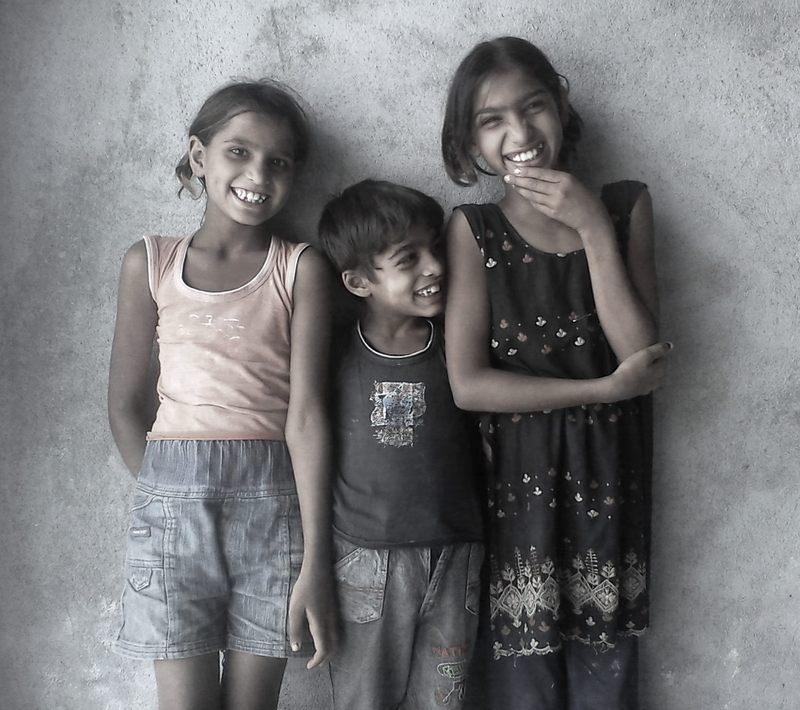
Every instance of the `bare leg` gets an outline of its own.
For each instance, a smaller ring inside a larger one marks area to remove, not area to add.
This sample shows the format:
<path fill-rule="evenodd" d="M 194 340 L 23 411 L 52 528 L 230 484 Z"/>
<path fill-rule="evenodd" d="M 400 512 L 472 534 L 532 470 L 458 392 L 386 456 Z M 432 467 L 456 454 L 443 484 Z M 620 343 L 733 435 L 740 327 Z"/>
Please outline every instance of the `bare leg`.
<path fill-rule="evenodd" d="M 155 661 L 155 672 L 158 694 L 159 710 L 220 710 L 219 654 L 214 653 L 184 659 L 170 660 Z"/>
<path fill-rule="evenodd" d="M 224 707 L 230 710 L 277 710 L 279 693 L 287 659 L 279 658 L 263 657 L 241 652 L 226 651 L 222 683 Z"/>

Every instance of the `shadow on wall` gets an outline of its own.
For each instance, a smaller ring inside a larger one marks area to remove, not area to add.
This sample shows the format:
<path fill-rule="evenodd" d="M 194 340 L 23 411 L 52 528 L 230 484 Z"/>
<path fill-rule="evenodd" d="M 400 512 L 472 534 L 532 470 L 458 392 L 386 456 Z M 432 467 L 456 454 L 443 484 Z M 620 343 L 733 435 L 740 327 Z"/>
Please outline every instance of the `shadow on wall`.
<path fill-rule="evenodd" d="M 316 244 L 318 219 L 325 203 L 356 179 L 363 167 L 346 153 L 334 127 L 312 122 L 313 140 L 312 149 L 306 165 L 297 178 L 286 206 L 272 223 L 276 231 L 294 241 L 306 241 Z"/>

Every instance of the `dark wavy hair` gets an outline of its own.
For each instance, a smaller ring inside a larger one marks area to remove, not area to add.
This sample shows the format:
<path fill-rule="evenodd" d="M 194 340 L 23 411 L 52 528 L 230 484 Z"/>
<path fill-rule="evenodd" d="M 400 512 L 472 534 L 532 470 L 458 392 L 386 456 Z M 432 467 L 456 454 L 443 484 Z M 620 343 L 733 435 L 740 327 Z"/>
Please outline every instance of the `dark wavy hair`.
<path fill-rule="evenodd" d="M 448 175 L 455 183 L 466 186 L 474 184 L 478 178 L 477 173 L 491 174 L 478 165 L 469 150 L 473 140 L 473 116 L 475 96 L 486 78 L 496 73 L 519 69 L 541 83 L 560 106 L 562 99 L 562 91 L 568 91 L 569 83 L 566 78 L 557 72 L 543 52 L 527 40 L 515 37 L 500 37 L 477 44 L 462 61 L 457 68 L 449 87 L 441 138 L 443 158 Z M 563 122 L 563 141 L 559 157 L 559 162 L 568 163 L 574 156 L 581 136 L 582 120 L 573 107 L 568 102 L 566 118 Z"/>
<path fill-rule="evenodd" d="M 444 220 L 443 209 L 436 200 L 417 190 L 385 181 L 364 180 L 349 187 L 328 202 L 324 208 L 319 221 L 319 244 L 339 273 L 352 269 L 361 269 L 369 276 L 373 275 L 373 258 L 393 244 L 403 241 L 411 228 L 417 226 L 429 227 L 436 235 L 440 234 Z"/>
<path fill-rule="evenodd" d="M 233 117 L 243 113 L 251 112 L 287 121 L 294 140 L 293 150 L 295 159 L 300 165 L 307 159 L 310 143 L 310 131 L 308 119 L 298 95 L 286 85 L 271 79 L 261 79 L 253 81 L 238 81 L 223 86 L 208 97 L 201 107 L 189 128 L 188 136 L 196 135 L 205 146 Z M 194 195 L 191 180 L 193 174 L 187 152 L 175 168 L 175 173 L 181 184 L 180 193 L 184 188 Z M 205 189 L 204 179 L 197 177 Z"/>

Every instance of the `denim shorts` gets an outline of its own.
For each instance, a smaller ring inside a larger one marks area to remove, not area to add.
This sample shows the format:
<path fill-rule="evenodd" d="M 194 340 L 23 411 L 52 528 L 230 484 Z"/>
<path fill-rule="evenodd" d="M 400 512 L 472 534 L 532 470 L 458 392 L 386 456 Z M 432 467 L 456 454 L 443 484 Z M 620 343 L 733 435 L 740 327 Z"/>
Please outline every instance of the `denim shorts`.
<path fill-rule="evenodd" d="M 263 656 L 287 657 L 291 655 L 287 635 L 288 600 L 302 562 L 303 541 L 299 508 L 291 460 L 285 442 L 260 440 L 156 440 L 148 442 L 134 497 L 128 530 L 124 588 L 121 599 L 122 620 L 115 642 L 115 650 L 125 656 L 148 660 L 185 658 L 227 649 Z"/>
<path fill-rule="evenodd" d="M 468 668 L 477 632 L 481 566 L 484 554 L 483 544 L 477 542 L 453 544 L 438 548 L 424 547 L 395 547 L 388 549 L 371 549 L 359 547 L 334 534 L 335 574 L 340 620 L 339 647 L 330 662 L 334 710 L 374 710 L 378 708 L 398 708 L 402 710 L 439 710 L 443 707 L 459 710 L 464 703 Z"/>

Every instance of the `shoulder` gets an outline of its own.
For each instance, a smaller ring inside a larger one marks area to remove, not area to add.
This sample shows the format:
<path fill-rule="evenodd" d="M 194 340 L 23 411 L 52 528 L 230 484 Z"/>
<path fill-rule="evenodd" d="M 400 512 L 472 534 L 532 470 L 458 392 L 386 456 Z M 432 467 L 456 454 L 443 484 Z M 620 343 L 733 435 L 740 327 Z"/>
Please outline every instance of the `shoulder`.
<path fill-rule="evenodd" d="M 650 202 L 649 193 L 646 184 L 640 181 L 630 180 L 622 180 L 603 185 L 601 192 L 601 198 L 612 217 L 616 214 L 618 218 L 627 218 L 639 202 Z"/>
<path fill-rule="evenodd" d="M 121 272 L 123 276 L 130 277 L 142 276 L 146 278 L 148 271 L 148 248 L 144 239 L 141 239 L 130 246 L 125 253 L 122 261 Z"/>
<path fill-rule="evenodd" d="M 457 206 L 453 211 L 448 227 L 449 233 L 461 233 L 468 234 L 475 240 L 480 242 L 489 234 L 503 228 L 502 219 L 502 214 L 494 203 L 486 203 L 478 204 L 472 203 Z"/>
<path fill-rule="evenodd" d="M 474 203 L 465 203 L 455 207 L 452 212 L 451 221 L 455 219 L 461 219 L 471 223 L 482 218 L 493 206 L 489 203 L 482 204 Z"/>
<path fill-rule="evenodd" d="M 332 284 L 331 267 L 321 254 L 311 246 L 305 245 L 301 251 L 299 247 L 293 252 L 297 257 L 289 266 L 285 279 L 287 289 L 290 293 L 294 306 L 293 323 L 298 317 L 302 319 L 309 318 L 309 323 L 324 324 L 324 328 L 316 328 L 328 332 L 331 317 L 332 299 Z"/>
<path fill-rule="evenodd" d="M 329 280 L 333 273 L 332 268 L 328 261 L 318 250 L 308 243 L 293 245 L 292 255 L 297 257 L 297 279 L 324 279 Z"/>

